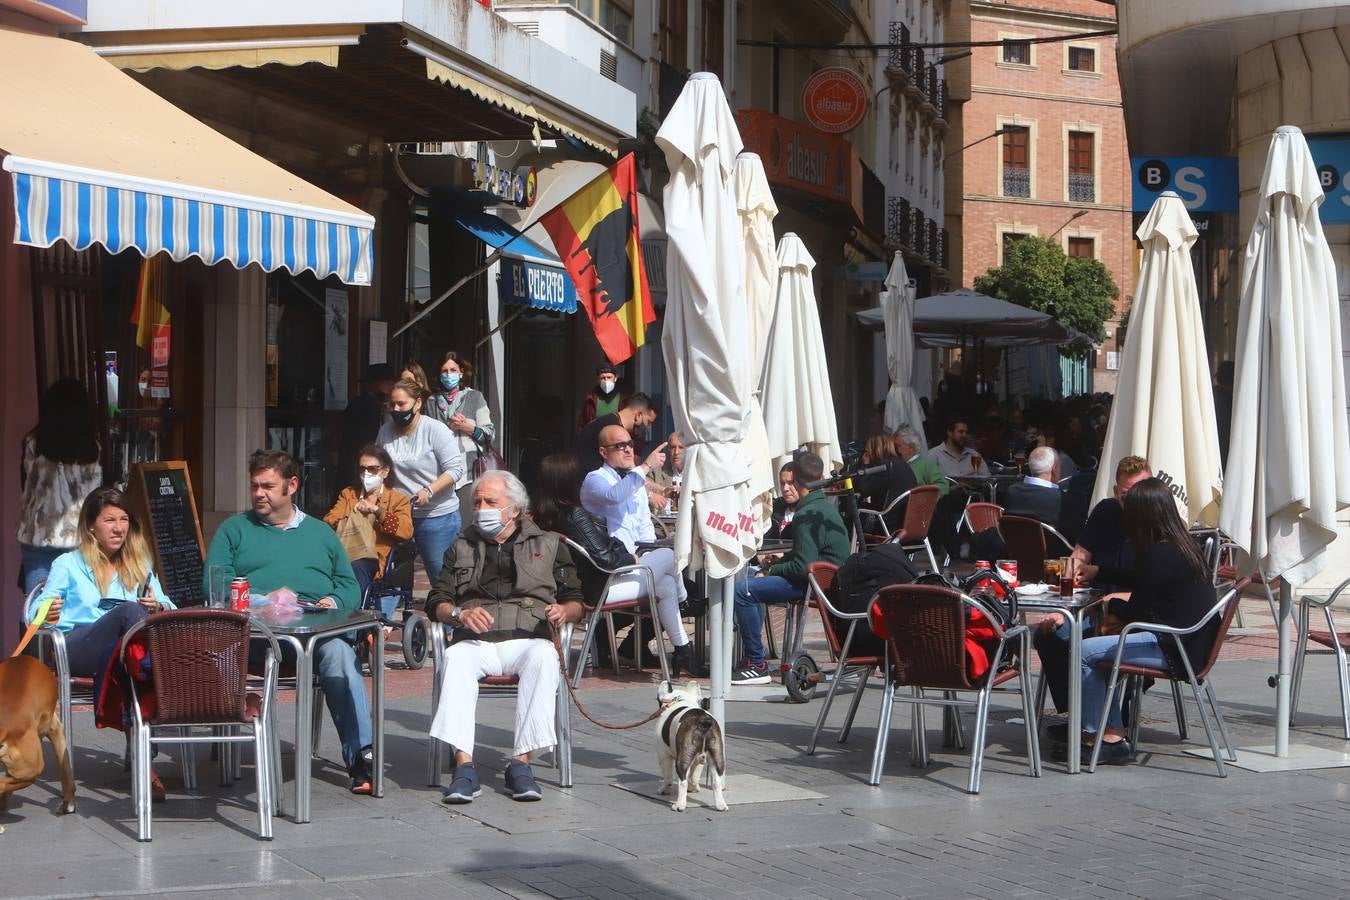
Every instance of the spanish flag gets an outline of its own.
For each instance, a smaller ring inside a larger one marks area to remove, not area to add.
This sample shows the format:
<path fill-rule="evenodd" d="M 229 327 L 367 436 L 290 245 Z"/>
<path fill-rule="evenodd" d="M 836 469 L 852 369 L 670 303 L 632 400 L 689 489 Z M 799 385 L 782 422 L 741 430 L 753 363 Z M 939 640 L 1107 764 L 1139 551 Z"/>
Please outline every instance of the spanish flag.
<path fill-rule="evenodd" d="M 539 220 L 552 239 L 574 283 L 603 351 L 613 365 L 628 360 L 645 341 L 646 327 L 656 319 L 641 251 L 635 165 L 633 154 L 629 154 Z"/>
<path fill-rule="evenodd" d="M 170 320 L 170 313 L 164 303 L 167 254 L 158 254 L 142 261 L 137 288 L 137 299 L 129 322 L 137 326 L 136 345 L 150 352 L 156 338 L 161 338 L 167 343 Z"/>

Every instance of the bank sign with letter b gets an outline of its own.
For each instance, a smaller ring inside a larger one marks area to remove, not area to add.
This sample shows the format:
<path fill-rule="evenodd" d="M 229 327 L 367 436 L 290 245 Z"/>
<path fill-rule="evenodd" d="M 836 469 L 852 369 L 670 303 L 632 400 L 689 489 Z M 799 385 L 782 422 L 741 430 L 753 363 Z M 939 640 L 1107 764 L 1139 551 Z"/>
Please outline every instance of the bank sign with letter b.
<path fill-rule="evenodd" d="M 1308 134 L 1307 141 L 1324 194 L 1320 215 L 1323 224 L 1350 224 L 1350 136 L 1321 137 Z"/>
<path fill-rule="evenodd" d="M 1133 174 L 1132 205 L 1133 212 L 1147 212 L 1162 192 L 1170 190 L 1178 193 L 1189 213 L 1229 212 L 1238 210 L 1237 161 L 1234 157 L 1166 157 L 1136 156 L 1131 158 Z"/>

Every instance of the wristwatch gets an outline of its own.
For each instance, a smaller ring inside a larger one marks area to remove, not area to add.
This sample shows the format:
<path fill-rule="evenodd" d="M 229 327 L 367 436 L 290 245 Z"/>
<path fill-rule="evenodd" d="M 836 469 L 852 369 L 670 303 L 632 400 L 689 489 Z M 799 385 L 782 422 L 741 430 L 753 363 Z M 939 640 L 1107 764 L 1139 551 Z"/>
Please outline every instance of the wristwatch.
<path fill-rule="evenodd" d="M 447 624 L 449 624 L 453 627 L 459 627 L 463 624 L 460 618 L 461 611 L 459 607 L 455 607 L 447 618 Z"/>

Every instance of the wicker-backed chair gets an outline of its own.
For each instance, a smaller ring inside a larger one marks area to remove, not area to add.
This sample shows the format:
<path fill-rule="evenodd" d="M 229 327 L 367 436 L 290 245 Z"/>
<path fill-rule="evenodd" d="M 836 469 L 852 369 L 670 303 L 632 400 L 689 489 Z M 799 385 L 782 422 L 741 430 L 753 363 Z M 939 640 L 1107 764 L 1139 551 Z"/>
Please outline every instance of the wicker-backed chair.
<path fill-rule="evenodd" d="M 913 766 L 926 767 L 928 758 L 923 712 L 924 705 L 936 705 L 953 710 L 972 705 L 976 708 L 975 731 L 970 753 L 969 793 L 979 793 L 992 688 L 1018 678 L 1027 744 L 1028 772 L 1038 778 L 1041 772 L 1038 738 L 1032 708 L 1032 697 L 1028 658 L 1030 650 L 1029 631 L 1025 624 L 1002 628 L 994 615 L 980 600 L 949 587 L 911 584 L 883 587 L 872 601 L 878 607 L 887 632 L 888 652 L 885 662 L 886 684 L 869 784 L 880 785 L 894 701 L 913 704 L 911 745 Z M 989 621 L 998 642 L 987 673 L 975 680 L 968 675 L 965 636 L 971 611 L 980 611 Z M 977 692 L 976 700 L 958 698 L 956 694 Z M 911 689 L 911 696 L 899 696 L 903 688 Z M 942 692 L 942 696 L 927 696 L 929 690 Z"/>
<path fill-rule="evenodd" d="M 1229 761 L 1236 761 L 1236 754 L 1209 674 L 1219 655 L 1235 614 L 1238 599 L 1252 579 L 1245 578 L 1235 583 L 1197 623 L 1184 629 L 1143 622 L 1128 623 L 1120 633 L 1116 653 L 1110 662 L 1103 660 L 1099 665 L 1100 669 L 1109 671 L 1106 696 L 1096 733 L 1100 736 L 1104 732 L 1111 705 L 1122 676 L 1134 676 L 1132 711 L 1128 738 L 1132 746 L 1137 746 L 1143 679 L 1148 678 L 1175 683 L 1184 681 L 1190 685 L 1207 735 L 1219 777 L 1227 777 L 1224 760 L 1206 712 L 1206 698 L 1223 740 Z M 1155 634 L 1160 642 L 1172 640 L 1179 651 L 1185 673 L 1184 677 L 1168 669 L 1121 662 L 1127 635 L 1142 632 Z M 1205 663 L 1198 669 L 1194 669 L 1182 646 L 1180 638 L 1200 631 L 1217 617 L 1220 623 Z M 1102 741 L 1096 741 L 1088 770 L 1095 771 Z"/>
<path fill-rule="evenodd" d="M 1350 585 L 1350 579 L 1338 584 L 1325 598 L 1307 595 L 1300 596 L 1298 633 L 1294 663 L 1290 722 L 1292 726 L 1297 712 L 1309 641 L 1330 649 L 1336 659 L 1342 709 L 1344 736 L 1350 742 L 1350 673 L 1347 669 L 1347 652 L 1350 648 L 1350 635 L 1344 635 L 1337 630 L 1331 608 Z M 1327 624 L 1327 631 L 1311 630 L 1312 618 L 1314 609 L 1321 609 Z"/>
<path fill-rule="evenodd" d="M 884 663 L 881 655 L 861 655 L 852 650 L 857 629 L 861 627 L 870 633 L 866 610 L 856 613 L 842 612 L 829 601 L 828 593 L 832 587 L 839 566 L 826 562 L 816 562 L 808 565 L 807 572 L 809 602 L 813 603 L 820 611 L 826 641 L 833 658 L 837 660 L 837 666 L 830 680 L 830 685 L 819 713 L 807 750 L 808 756 L 814 753 L 834 697 L 841 683 L 850 676 L 857 679 L 853 698 L 839 734 L 838 743 L 845 743 L 868 681 L 875 670 Z M 834 619 L 848 621 L 848 628 L 841 638 Z"/>
<path fill-rule="evenodd" d="M 566 683 L 568 663 L 563 659 L 555 711 L 558 745 L 554 748 L 552 764 L 559 770 L 560 787 L 569 788 L 573 786 L 572 743 L 570 723 L 570 698 Z M 432 652 L 433 670 L 430 716 L 434 718 L 441 697 L 441 683 L 445 667 L 445 655 L 448 649 L 448 631 L 441 622 L 430 621 L 429 640 Z M 438 738 L 428 735 L 427 784 L 432 787 L 440 787 L 440 777 L 446 766 L 449 747 Z M 517 676 L 489 676 L 479 680 L 480 687 L 487 689 L 488 695 L 503 696 L 517 696 L 519 680 Z M 560 641 L 565 657 L 571 644 L 573 627 L 568 624 L 563 626 Z"/>
<path fill-rule="evenodd" d="M 962 523 L 973 535 L 998 527 L 1004 513 L 1003 507 L 995 503 L 980 501 L 971 501 L 966 506 L 964 510 L 961 523 L 958 523 L 958 531 Z"/>
<path fill-rule="evenodd" d="M 569 538 L 563 537 L 577 564 L 583 562 L 608 576 L 602 595 L 602 600 L 588 615 L 586 632 L 572 678 L 573 688 L 579 688 L 593 644 L 599 621 L 603 617 L 608 627 L 611 661 L 615 674 L 619 674 L 619 657 L 613 614 L 617 612 L 632 615 L 634 622 L 637 665 L 640 670 L 642 650 L 645 646 L 642 636 L 642 619 L 649 616 L 655 633 L 663 678 L 669 681 L 670 675 L 663 634 L 657 609 L 657 599 L 651 569 L 638 563 L 608 570 L 597 563 L 584 548 Z M 610 603 L 604 602 L 615 579 L 637 572 L 644 582 L 644 595 L 632 600 Z"/>
<path fill-rule="evenodd" d="M 937 485 L 919 485 L 898 496 L 883 510 L 858 509 L 860 517 L 876 518 L 887 540 L 900 543 L 903 549 L 911 553 L 922 550 L 926 552 L 932 571 L 938 571 L 938 566 L 929 538 L 933 517 L 940 495 Z M 904 518 L 899 532 L 892 533 L 886 524 L 885 516 L 901 501 L 906 502 Z"/>
<path fill-rule="evenodd" d="M 273 754 L 271 715 L 276 686 L 276 668 L 280 653 L 275 638 L 265 624 L 251 620 L 248 614 L 231 610 L 199 608 L 155 613 L 126 632 L 117 656 L 125 667 L 128 648 L 137 640 L 144 641 L 154 694 L 154 713 L 148 721 L 141 712 L 138 679 L 131 676 L 133 800 L 138 822 L 138 840 L 151 841 L 151 743 L 210 744 L 254 743 L 260 839 L 271 840 L 279 760 Z M 250 628 L 256 628 L 270 643 L 261 695 L 247 691 Z M 195 728 L 211 729 L 209 733 L 192 733 Z"/>
<path fill-rule="evenodd" d="M 1066 554 L 1073 550 L 1073 543 L 1054 528 L 1035 519 L 1005 513 L 1001 516 L 998 527 L 1005 544 L 1005 551 L 1008 557 L 1017 561 L 1019 577 L 1024 583 L 1042 580 L 1045 562 L 1048 552 L 1047 535 L 1057 540 Z"/>

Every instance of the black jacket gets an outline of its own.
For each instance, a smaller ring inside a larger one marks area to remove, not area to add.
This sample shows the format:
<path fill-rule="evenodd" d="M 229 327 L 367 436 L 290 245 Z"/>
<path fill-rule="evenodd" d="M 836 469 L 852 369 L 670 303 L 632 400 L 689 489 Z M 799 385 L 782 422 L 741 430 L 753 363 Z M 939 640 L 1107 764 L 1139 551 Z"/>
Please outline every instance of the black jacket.
<path fill-rule="evenodd" d="M 1023 481 L 1011 484 L 1005 491 L 1004 504 L 1005 513 L 1034 519 L 1059 530 L 1061 523 L 1061 513 L 1062 493 L 1059 488 L 1029 484 Z"/>
<path fill-rule="evenodd" d="M 583 548 L 596 565 L 609 569 L 635 564 L 635 558 L 618 539 L 611 537 L 600 523 L 580 506 L 566 508 L 559 524 L 563 534 Z M 576 563 L 582 589 L 587 605 L 592 606 L 600 602 L 608 575 L 582 558 L 576 558 Z"/>
<path fill-rule="evenodd" d="M 1217 593 L 1207 574 L 1191 569 L 1180 549 L 1169 543 L 1158 543 L 1144 549 L 1138 556 L 1133 571 L 1101 567 L 1098 579 L 1127 587 L 1132 592 L 1128 602 L 1112 601 L 1109 611 L 1127 622 L 1139 621 L 1181 628 L 1194 626 L 1216 603 Z M 1206 662 L 1218 633 L 1219 621 L 1218 616 L 1196 633 L 1180 638 L 1193 670 L 1200 670 Z M 1174 675 L 1184 678 L 1185 672 L 1172 637 L 1159 635 L 1158 641 Z"/>
<path fill-rule="evenodd" d="M 917 486 L 917 478 L 911 466 L 903 459 L 890 459 L 885 462 L 888 471 L 854 479 L 854 488 L 862 497 L 860 504 L 863 508 L 881 510 L 898 497 Z M 886 523 L 891 532 L 898 531 L 903 523 L 905 511 L 904 504 L 899 504 L 885 516 Z M 864 528 L 876 528 L 875 517 L 869 517 L 864 524 Z"/>

